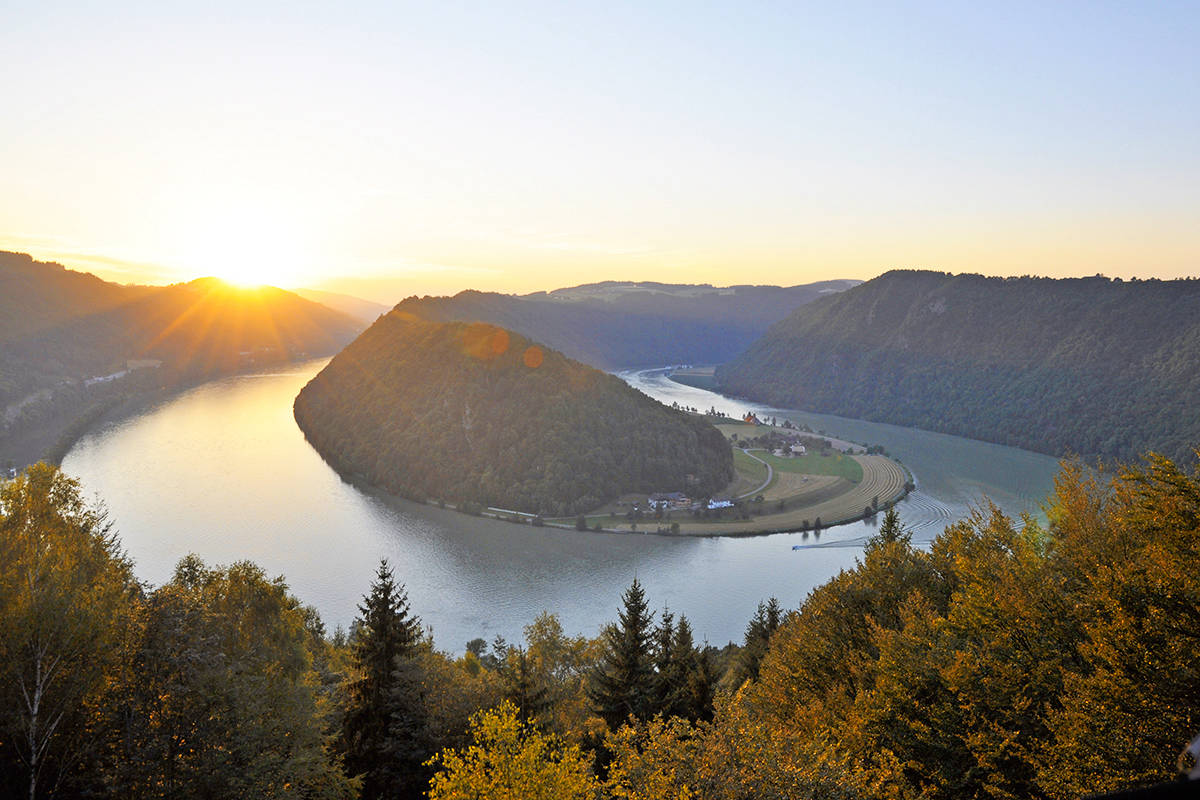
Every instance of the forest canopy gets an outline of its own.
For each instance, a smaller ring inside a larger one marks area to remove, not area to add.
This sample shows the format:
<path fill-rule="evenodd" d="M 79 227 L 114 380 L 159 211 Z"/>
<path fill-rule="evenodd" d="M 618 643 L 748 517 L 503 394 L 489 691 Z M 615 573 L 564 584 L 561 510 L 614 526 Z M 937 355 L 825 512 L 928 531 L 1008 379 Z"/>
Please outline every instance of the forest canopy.
<path fill-rule="evenodd" d="M 778 323 L 743 354 L 716 371 L 720 390 L 779 406 L 885 422 L 975 438 L 1051 454 L 1128 460 L 1154 449 L 1183 464 L 1192 458 L 1191 448 L 1200 438 L 1200 419 L 1193 402 L 1200 393 L 1200 280 L 1128 281 L 1105 279 L 997 278 L 900 269 L 800 308 Z"/>
<path fill-rule="evenodd" d="M 381 562 L 349 631 L 327 631 L 315 612 L 249 562 L 213 568 L 189 555 L 160 588 L 140 584 L 101 509 L 84 501 L 78 484 L 44 464 L 0 485 L 0 797 L 386 798 L 572 797 L 606 800 L 887 797 L 902 800 L 1037 798 L 1060 800 L 1172 780 L 1179 752 L 1200 730 L 1200 631 L 1200 477 L 1157 455 L 1144 464 L 1104 475 L 1066 464 L 1046 505 L 1048 524 L 1010 519 L 991 506 L 952 524 L 926 548 L 916 547 L 893 508 L 856 564 L 817 588 L 793 611 L 765 602 L 748 624 L 742 646 L 697 645 L 684 616 L 656 610 L 636 579 L 597 638 L 565 635 L 552 610 L 529 622 L 522 643 L 473 641 L 457 656 L 435 650 L 394 571 Z"/>
<path fill-rule="evenodd" d="M 720 433 L 708 423 L 657 402 L 619 380 L 505 329 L 483 323 L 433 323 L 393 310 L 337 355 L 297 396 L 294 415 L 311 443 L 341 473 L 359 476 L 394 493 L 422 500 L 435 499 L 461 505 L 495 506 L 535 514 L 558 515 L 579 513 L 628 492 L 682 491 L 705 497 L 725 487 L 733 477 L 732 453 Z"/>

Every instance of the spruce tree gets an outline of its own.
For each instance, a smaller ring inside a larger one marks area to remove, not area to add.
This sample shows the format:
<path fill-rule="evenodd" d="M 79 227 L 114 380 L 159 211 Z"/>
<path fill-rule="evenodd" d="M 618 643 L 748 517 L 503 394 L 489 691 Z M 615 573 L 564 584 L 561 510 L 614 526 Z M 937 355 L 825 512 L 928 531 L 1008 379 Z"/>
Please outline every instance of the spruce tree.
<path fill-rule="evenodd" d="M 771 637 L 781 624 L 783 613 L 778 601 L 773 597 L 766 603 L 759 603 L 756 613 L 747 626 L 742 650 L 734 667 L 734 688 L 741 686 L 745 681 L 757 679 L 762 659 L 766 653 Z"/>
<path fill-rule="evenodd" d="M 656 656 L 656 712 L 666 717 L 681 717 L 693 721 L 701 717 L 711 704 L 711 670 L 696 649 L 690 625 L 685 616 L 681 615 L 677 625 L 660 625 L 656 632 L 657 649 Z"/>
<path fill-rule="evenodd" d="M 425 711 L 412 692 L 414 681 L 410 674 L 419 641 L 419 618 L 410 616 L 406 593 L 396 582 L 386 560 L 382 560 L 354 627 L 353 657 L 359 676 L 346 686 L 349 695 L 343 729 L 346 771 L 351 775 L 362 775 L 362 800 L 419 796 L 423 785 L 405 786 L 413 781 L 409 741 L 419 738 Z"/>
<path fill-rule="evenodd" d="M 619 613 L 619 623 L 607 625 L 602 634 L 604 652 L 597 667 L 593 672 L 588 694 L 594 710 L 612 729 L 616 729 L 631 716 L 639 720 L 645 720 L 653 713 L 654 679 L 651 627 L 652 620 L 640 582 L 635 578 L 628 590 L 623 595 L 623 608 Z"/>
<path fill-rule="evenodd" d="M 674 616 L 667 608 L 661 614 L 659 625 L 654 630 L 653 638 L 654 660 L 654 712 L 669 716 L 674 693 L 679 685 L 678 674 L 678 665 L 674 650 L 676 630 L 674 623 Z"/>
<path fill-rule="evenodd" d="M 548 708 L 550 704 L 544 682 L 535 672 L 525 648 L 518 646 L 506 647 L 502 653 L 498 653 L 499 661 L 498 673 L 503 685 L 504 697 L 516 707 L 518 720 L 524 725 L 535 722 L 539 714 Z"/>
<path fill-rule="evenodd" d="M 714 716 L 714 701 L 718 679 L 713 663 L 709 645 L 705 643 L 702 647 L 695 648 L 691 671 L 689 672 L 686 687 L 686 717 L 692 721 L 711 721 Z M 688 634 L 690 640 L 690 628 Z"/>

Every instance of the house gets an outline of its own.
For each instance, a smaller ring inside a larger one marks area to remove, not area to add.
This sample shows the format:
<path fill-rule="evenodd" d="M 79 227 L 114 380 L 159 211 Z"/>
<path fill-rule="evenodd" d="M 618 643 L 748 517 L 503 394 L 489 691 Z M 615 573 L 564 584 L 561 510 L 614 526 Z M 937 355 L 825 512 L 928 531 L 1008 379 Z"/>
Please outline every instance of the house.
<path fill-rule="evenodd" d="M 730 500 L 714 500 L 716 499 L 708 501 L 707 508 L 711 510 L 729 508 L 733 507 L 734 503 Z"/>
<path fill-rule="evenodd" d="M 791 454 L 795 456 L 802 456 L 806 454 L 806 447 L 802 444 L 793 444 L 790 448 Z"/>
<path fill-rule="evenodd" d="M 671 492 L 667 493 L 655 493 L 650 495 L 648 499 L 648 504 L 651 508 L 686 507 L 690 501 L 688 497 L 681 492 Z"/>

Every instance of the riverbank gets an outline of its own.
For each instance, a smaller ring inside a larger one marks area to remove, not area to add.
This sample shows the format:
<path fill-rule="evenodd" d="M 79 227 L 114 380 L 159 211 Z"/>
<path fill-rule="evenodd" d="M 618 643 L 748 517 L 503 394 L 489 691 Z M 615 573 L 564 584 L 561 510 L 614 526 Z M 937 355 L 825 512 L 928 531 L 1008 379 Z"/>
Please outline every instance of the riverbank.
<path fill-rule="evenodd" d="M 0 467 L 10 464 L 19 470 L 39 461 L 59 465 L 71 449 L 86 435 L 104 426 L 140 415 L 191 390 L 216 381 L 302 363 L 311 359 L 307 357 L 301 360 L 266 364 L 257 364 L 242 370 L 188 378 L 173 374 L 165 380 L 152 370 L 135 372 L 119 380 L 92 386 L 62 402 L 52 396 L 43 412 L 35 415 L 33 422 L 11 426 L 0 435 Z"/>
<path fill-rule="evenodd" d="M 80 438 L 101 425 L 139 414 L 177 393 L 156 384 L 134 379 L 128 383 L 104 385 L 99 391 L 83 393 L 65 399 L 47 398 L 47 407 L 32 415 L 33 419 L 12 425 L 0 436 L 0 463 L 22 469 L 41 460 L 58 465 Z"/>

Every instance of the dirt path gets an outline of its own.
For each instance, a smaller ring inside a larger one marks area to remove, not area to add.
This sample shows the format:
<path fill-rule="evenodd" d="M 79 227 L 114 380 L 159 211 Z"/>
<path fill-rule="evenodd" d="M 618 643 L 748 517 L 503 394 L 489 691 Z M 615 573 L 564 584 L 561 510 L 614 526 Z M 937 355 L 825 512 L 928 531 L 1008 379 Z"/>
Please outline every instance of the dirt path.
<path fill-rule="evenodd" d="M 765 481 L 757 488 L 739 496 L 735 499 L 743 499 L 748 497 L 752 497 L 764 491 L 771 483 L 774 477 L 774 471 L 772 465 L 760 458 L 751 454 L 748 449 L 742 448 L 742 452 L 752 459 L 766 466 L 767 470 L 767 476 Z"/>

